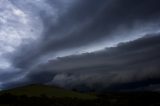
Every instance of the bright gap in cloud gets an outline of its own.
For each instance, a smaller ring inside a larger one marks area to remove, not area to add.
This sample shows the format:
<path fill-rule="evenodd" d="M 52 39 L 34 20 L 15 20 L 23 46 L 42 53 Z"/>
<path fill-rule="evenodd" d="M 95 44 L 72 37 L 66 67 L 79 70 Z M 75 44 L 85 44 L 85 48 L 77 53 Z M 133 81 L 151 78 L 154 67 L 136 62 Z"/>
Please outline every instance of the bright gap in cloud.
<path fill-rule="evenodd" d="M 21 44 L 25 43 L 29 43 L 30 40 L 36 40 L 38 36 L 41 32 L 42 30 L 42 26 L 40 20 L 37 20 L 39 19 L 33 17 L 33 14 L 28 14 L 26 11 L 22 10 L 13 4 L 8 0 L 1 0 L 0 3 L 0 11 L 1 9 L 0 16 L 0 53 L 0 58 L 1 62 L 0 65 L 0 69 L 2 69 L 9 68 L 11 65 L 4 56 L 5 54 L 14 52 Z M 37 32 L 37 28 L 39 29 Z"/>

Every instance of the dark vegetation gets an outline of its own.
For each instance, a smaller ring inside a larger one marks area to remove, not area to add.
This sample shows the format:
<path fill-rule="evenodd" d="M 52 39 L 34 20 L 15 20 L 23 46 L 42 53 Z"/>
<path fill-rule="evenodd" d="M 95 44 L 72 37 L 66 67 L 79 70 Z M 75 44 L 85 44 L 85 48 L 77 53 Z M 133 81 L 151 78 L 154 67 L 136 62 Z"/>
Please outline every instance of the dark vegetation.
<path fill-rule="evenodd" d="M 25 95 L 29 97 L 40 97 L 42 95 L 46 95 L 44 96 L 51 98 L 49 97 L 62 98 L 71 98 L 86 99 L 95 99 L 96 97 L 97 96 L 85 93 L 76 92 L 74 91 L 68 90 L 61 88 L 53 86 L 39 85 L 30 85 L 28 86 L 20 87 L 12 89 L 6 90 L 0 93 L 1 94 L 7 93 L 10 94 L 17 96 Z"/>
<path fill-rule="evenodd" d="M 160 94 L 155 92 L 141 92 L 121 93 L 111 93 L 99 94 L 95 95 L 97 96 L 95 99 L 95 96 L 88 94 L 81 94 L 84 96 L 88 95 L 93 96 L 92 98 L 84 97 L 85 98 L 80 97 L 80 98 L 73 95 L 73 93 L 71 90 L 70 92 L 72 92 L 73 97 L 65 95 L 66 96 L 59 96 L 59 97 L 52 95 L 54 96 L 46 96 L 49 94 L 43 94 L 39 93 L 42 95 L 32 95 L 30 94 L 28 95 L 24 93 L 24 95 L 19 95 L 20 93 L 17 95 L 16 94 L 11 92 L 13 90 L 7 90 L 9 91 L 1 92 L 0 97 L 0 106 L 160 106 Z M 55 95 L 58 95 L 58 91 L 57 94 Z M 21 92 L 20 89 L 19 92 Z M 27 91 L 26 91 L 27 93 L 29 92 Z M 35 87 L 30 87 L 33 88 Z M 69 91 L 65 91 L 68 92 L 69 92 Z M 79 92 L 78 94 L 80 94 Z M 15 92 L 15 89 L 14 90 Z"/>

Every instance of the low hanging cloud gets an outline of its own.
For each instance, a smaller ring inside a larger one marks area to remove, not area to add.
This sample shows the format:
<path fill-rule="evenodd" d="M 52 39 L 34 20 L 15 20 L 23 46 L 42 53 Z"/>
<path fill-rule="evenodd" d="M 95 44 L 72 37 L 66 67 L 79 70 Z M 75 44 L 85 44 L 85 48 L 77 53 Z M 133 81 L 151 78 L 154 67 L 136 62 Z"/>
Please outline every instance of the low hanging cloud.
<path fill-rule="evenodd" d="M 26 15 L 26 18 L 29 22 L 26 27 L 26 31 L 22 30 L 24 36 L 36 36 L 34 37 L 30 37 L 26 40 L 22 39 L 21 43 L 16 47 L 14 51 L 5 53 L 3 55 L 3 59 L 9 63 L 8 68 L 2 70 L 0 66 L 0 82 L 1 88 L 6 88 L 33 83 L 54 84 L 68 88 L 74 88 L 82 90 L 97 90 L 101 91 L 106 90 L 157 90 L 159 86 L 159 56 L 160 24 L 160 1 L 156 0 L 136 0 L 132 1 L 124 0 L 84 0 L 86 1 L 78 0 L 34 0 L 8 0 L 6 4 L 2 4 L 6 6 L 8 5 L 15 9 L 17 9 Z M 20 30 L 16 23 L 13 23 L 17 32 L 16 34 L 20 32 Z M 8 12 L 13 12 L 8 9 Z M 0 44 L 0 47 L 5 45 Z M 1 32 L 5 31 L 0 29 Z M 23 29 L 23 26 L 19 27 Z M 0 62 L 4 64 L 4 61 Z"/>
<path fill-rule="evenodd" d="M 98 90 L 103 90 L 112 88 L 113 89 L 120 88 L 133 89 L 127 86 L 123 86 L 121 85 L 133 84 L 138 85 L 132 88 L 136 89 L 142 87 L 147 87 L 151 85 L 158 84 L 159 80 L 160 72 L 159 73 L 160 60 L 159 56 L 160 56 L 159 52 L 160 42 L 160 38 L 159 34 L 151 34 L 153 35 L 148 35 L 142 38 L 129 42 L 120 44 L 116 47 L 108 48 L 102 51 L 91 53 L 86 53 L 79 55 L 74 55 L 66 57 L 57 58 L 56 60 L 51 60 L 47 63 L 46 64 L 42 64 L 30 71 L 26 78 L 33 82 L 53 84 L 56 84 L 60 86 L 71 88 L 75 88 L 79 89 L 79 87 L 86 89 L 93 89 L 97 90 L 97 89 L 97 85 L 101 86 Z M 143 86 L 143 82 L 144 82 L 144 86 Z"/>

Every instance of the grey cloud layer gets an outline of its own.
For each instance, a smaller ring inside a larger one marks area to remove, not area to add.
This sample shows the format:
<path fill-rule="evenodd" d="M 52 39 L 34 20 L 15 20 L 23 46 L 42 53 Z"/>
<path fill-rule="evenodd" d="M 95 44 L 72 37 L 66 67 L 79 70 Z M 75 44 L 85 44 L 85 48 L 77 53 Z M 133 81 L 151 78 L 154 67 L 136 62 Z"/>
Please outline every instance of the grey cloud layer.
<path fill-rule="evenodd" d="M 113 36 L 112 32 L 116 32 L 117 27 L 124 25 L 126 29 L 122 31 L 126 31 L 133 28 L 135 23 L 139 23 L 138 25 L 144 27 L 143 24 L 146 25 L 146 23 L 154 23 L 154 20 L 158 20 L 159 18 L 159 2 L 156 0 L 145 0 L 139 1 L 137 0 L 133 1 L 121 0 L 123 1 L 117 0 L 112 1 L 108 0 L 109 1 L 103 0 L 98 1 L 96 0 L 89 0 L 85 1 L 77 1 L 77 3 L 72 4 L 68 10 L 62 14 L 61 15 L 61 10 L 59 13 L 60 15 L 58 19 L 57 23 L 52 23 L 52 16 L 48 15 L 45 15 L 42 11 L 41 15 L 42 13 L 41 19 L 43 20 L 44 26 L 44 33 L 41 40 L 39 40 L 38 44 L 33 49 L 28 44 L 27 52 L 23 52 L 23 49 L 26 49 L 26 44 L 22 49 L 22 53 L 20 49 L 20 51 L 17 56 L 15 56 L 14 60 L 16 59 L 15 65 L 19 67 L 24 67 L 22 66 L 28 67 L 32 64 L 39 58 L 43 55 L 48 54 L 46 53 L 52 52 L 53 54 L 58 51 L 62 51 L 64 50 L 86 46 L 89 44 L 94 44 L 95 42 L 99 42 L 103 39 L 105 38 L 107 43 Z M 54 6 L 54 1 L 48 1 L 50 4 Z M 34 53 L 30 54 L 27 53 L 34 50 Z M 136 30 L 139 30 L 138 26 L 137 26 Z M 128 35 L 123 35 L 123 37 L 127 36 Z"/>
<path fill-rule="evenodd" d="M 131 84 L 135 85 L 134 89 L 141 89 L 140 86 L 144 81 L 143 89 L 151 84 L 158 84 L 159 78 L 158 80 L 159 74 L 158 70 L 159 68 L 159 54 L 160 38 L 158 33 L 160 26 L 159 20 L 160 18 L 160 1 L 158 0 L 105 0 L 71 0 L 69 3 L 64 0 L 41 0 L 46 3 L 47 8 L 43 9 L 39 7 L 33 8 L 35 13 L 40 19 L 43 25 L 43 32 L 40 37 L 36 41 L 21 45 L 14 54 L 9 54 L 9 57 L 14 67 L 28 73 L 22 82 L 17 81 L 4 84 L 6 87 L 24 83 L 43 83 L 56 84 L 70 88 L 87 89 L 95 89 L 97 85 L 101 87 L 98 90 L 121 88 L 125 85 L 126 89 L 131 89 L 127 86 Z M 130 42 L 125 42 L 120 44 L 116 47 L 106 49 L 102 51 L 91 53 L 87 53 L 80 55 L 74 55 L 55 59 L 45 63 L 42 58 L 47 55 L 51 54 L 56 57 L 56 54 L 61 51 L 64 52 L 68 50 L 78 49 L 81 47 L 85 47 L 89 46 L 94 49 L 94 46 L 102 41 L 105 42 L 107 48 L 107 42 L 123 41 L 126 37 Z M 15 0 L 13 3 L 18 6 L 22 3 Z M 135 35 L 138 36 L 138 40 L 133 39 Z M 141 37 L 147 34 L 147 36 Z"/>
<path fill-rule="evenodd" d="M 160 56 L 159 52 L 160 44 L 160 39 L 159 34 L 153 34 L 154 36 L 151 35 L 134 41 L 122 44 L 116 47 L 110 48 L 108 48 L 102 51 L 92 53 L 88 53 L 80 55 L 75 55 L 62 58 L 58 58 L 57 60 L 52 60 L 50 61 L 46 64 L 42 64 L 33 70 L 31 72 L 27 77 L 28 78 L 32 81 L 35 82 L 40 82 L 53 84 L 57 84 L 61 86 L 72 88 L 79 86 L 83 87 L 83 86 L 87 87 L 91 89 L 96 89 L 97 84 L 101 86 L 100 90 L 108 89 L 110 88 L 115 89 L 118 85 L 123 87 L 124 88 L 132 89 L 127 87 L 129 86 L 121 86 L 124 84 L 128 85 L 133 83 L 137 84 L 137 89 L 142 86 L 142 87 L 146 86 L 145 87 L 159 83 L 159 78 L 160 74 L 159 70 L 160 66 Z M 144 81 L 144 86 L 143 84 Z"/>

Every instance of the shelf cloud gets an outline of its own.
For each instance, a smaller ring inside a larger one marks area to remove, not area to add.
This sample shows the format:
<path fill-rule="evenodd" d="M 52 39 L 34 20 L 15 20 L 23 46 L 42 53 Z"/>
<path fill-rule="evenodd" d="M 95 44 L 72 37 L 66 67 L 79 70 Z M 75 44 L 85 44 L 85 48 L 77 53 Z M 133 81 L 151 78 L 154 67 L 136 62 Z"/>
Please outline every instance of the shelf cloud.
<path fill-rule="evenodd" d="M 0 44 L 0 77 L 0 89 L 2 89 L 33 83 L 51 84 L 60 86 L 71 89 L 75 88 L 79 90 L 95 90 L 99 91 L 116 90 L 157 90 L 159 86 L 159 58 L 160 22 L 160 9 L 158 0 L 136 0 L 132 1 L 124 0 L 76 0 L 28 0 L 20 1 L 22 0 L 0 0 L 0 41 L 2 41 Z M 96 87 L 98 84 L 99 88 Z"/>

